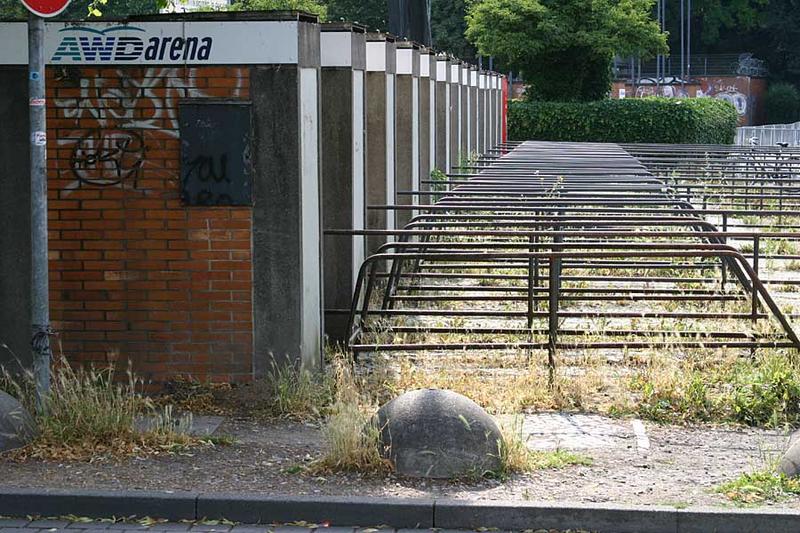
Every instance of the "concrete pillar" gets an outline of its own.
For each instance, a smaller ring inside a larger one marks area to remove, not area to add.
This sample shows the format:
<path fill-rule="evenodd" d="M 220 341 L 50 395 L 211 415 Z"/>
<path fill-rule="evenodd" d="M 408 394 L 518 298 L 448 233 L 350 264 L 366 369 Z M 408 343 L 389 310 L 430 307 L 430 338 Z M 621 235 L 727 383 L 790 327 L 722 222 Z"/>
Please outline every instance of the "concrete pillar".
<path fill-rule="evenodd" d="M 461 118 L 460 119 L 460 133 L 459 156 L 456 162 L 457 166 L 461 165 L 470 157 L 470 125 L 471 121 L 470 114 L 470 99 L 469 94 L 470 70 L 470 66 L 463 62 L 460 66 L 460 85 L 459 89 L 461 98 L 460 107 Z"/>
<path fill-rule="evenodd" d="M 461 151 L 462 135 L 462 102 L 461 83 L 462 73 L 461 62 L 456 59 L 451 59 L 450 64 L 450 79 L 449 81 L 450 93 L 450 162 L 448 172 L 452 172 L 455 167 L 459 165 L 459 160 Z"/>
<path fill-rule="evenodd" d="M 503 136 L 505 124 L 505 105 L 504 86 L 506 85 L 507 79 L 505 75 L 499 75 L 497 82 L 497 101 L 498 115 L 497 140 L 498 144 L 504 142 Z"/>
<path fill-rule="evenodd" d="M 396 42 L 396 170 L 395 179 L 396 205 L 410 205 L 416 203 L 416 197 L 405 193 L 419 189 L 419 182 L 420 136 L 419 138 L 420 50 L 417 44 L 408 41 Z M 407 224 L 412 215 L 411 211 L 403 210 L 396 213 L 397 227 L 401 228 Z"/>
<path fill-rule="evenodd" d="M 478 151 L 482 154 L 486 153 L 488 141 L 488 104 L 487 74 L 481 70 L 478 76 L 478 114 L 479 118 L 478 139 Z"/>
<path fill-rule="evenodd" d="M 478 82 L 479 70 L 473 65 L 470 70 L 470 86 L 469 90 L 470 94 L 470 141 L 469 150 L 470 154 L 475 153 L 481 153 L 478 140 L 481 121 L 480 118 L 478 92 L 479 91 Z"/>
<path fill-rule="evenodd" d="M 269 369 L 271 355 L 280 359 L 287 357 L 308 367 L 318 367 L 322 361 L 321 197 L 319 167 L 319 120 L 320 32 L 318 24 L 305 22 L 302 17 L 285 29 L 291 41 L 282 43 L 290 53 L 282 64 L 252 66 L 251 71 L 254 182 L 253 233 L 254 318 L 255 374 L 263 376 Z"/>
<path fill-rule="evenodd" d="M 445 55 L 437 55 L 435 59 L 436 64 L 435 99 L 436 117 L 435 152 L 435 167 L 444 172 L 450 172 L 450 156 L 451 116 L 450 112 L 451 98 L 451 93 L 449 85 L 450 75 L 450 65 L 449 58 Z"/>
<path fill-rule="evenodd" d="M 0 335 L 0 344 L 6 344 L 8 348 L 0 347 L 0 366 L 13 373 L 19 372 L 18 363 L 29 370 L 32 362 L 30 343 L 31 337 L 30 313 L 31 305 L 31 202 L 29 155 L 28 79 L 27 68 L 23 66 L 2 66 L 0 70 L 0 123 L 11 127 L 0 128 L 0 251 Z"/>
<path fill-rule="evenodd" d="M 323 229 L 365 229 L 365 173 L 366 161 L 365 138 L 365 104 L 366 35 L 364 28 L 345 23 L 333 23 L 321 25 L 321 134 L 320 145 L 323 200 Z M 349 310 L 359 269 L 365 258 L 365 236 L 323 235 L 325 332 L 331 341 L 343 342 L 349 334 L 346 330 Z"/>
<path fill-rule="evenodd" d="M 495 104 L 494 102 L 496 117 L 497 116 L 494 133 L 495 142 L 498 146 L 502 141 L 502 126 L 503 122 L 502 111 L 502 103 L 503 99 L 502 88 L 503 78 L 500 74 L 495 77 L 495 87 L 494 91 L 495 97 Z"/>
<path fill-rule="evenodd" d="M 419 190 L 424 191 L 430 190 L 430 186 L 427 182 L 430 178 L 431 171 L 436 167 L 436 81 L 436 58 L 431 49 L 421 49 L 420 56 L 420 83 L 419 106 L 420 111 L 419 130 L 420 147 L 419 170 Z M 419 203 L 429 203 L 430 196 L 423 195 L 419 197 Z"/>
<path fill-rule="evenodd" d="M 494 148 L 496 145 L 496 129 L 497 119 L 496 96 L 496 74 L 493 72 L 489 72 L 487 76 L 487 103 L 488 117 L 487 140 L 488 148 Z"/>
<path fill-rule="evenodd" d="M 367 84 L 367 205 L 380 205 L 395 204 L 395 78 L 396 57 L 394 37 L 384 33 L 367 33 Z M 376 209 L 367 210 L 367 229 L 392 230 L 396 228 L 395 212 Z M 370 236 L 367 240 L 368 255 L 374 253 L 387 239 L 383 236 Z"/>

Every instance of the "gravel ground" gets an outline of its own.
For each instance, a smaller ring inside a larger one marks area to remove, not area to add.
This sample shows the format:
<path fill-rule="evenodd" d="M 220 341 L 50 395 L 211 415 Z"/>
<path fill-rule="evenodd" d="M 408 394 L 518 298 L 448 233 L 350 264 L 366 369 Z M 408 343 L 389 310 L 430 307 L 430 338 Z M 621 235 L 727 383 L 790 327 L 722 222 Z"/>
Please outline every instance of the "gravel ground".
<path fill-rule="evenodd" d="M 242 491 L 267 494 L 384 496 L 401 497 L 443 497 L 470 500 L 552 500 L 575 502 L 606 502 L 649 505 L 730 505 L 725 496 L 714 493 L 714 487 L 749 470 L 763 467 L 764 461 L 775 456 L 789 444 L 790 435 L 771 431 L 710 427 L 691 428 L 645 424 L 649 450 L 634 435 L 630 421 L 594 418 L 614 431 L 598 429 L 599 434 L 606 432 L 602 442 L 581 437 L 558 441 L 561 448 L 574 448 L 594 459 L 592 466 L 574 466 L 559 470 L 546 470 L 516 476 L 504 483 L 488 480 L 477 482 L 440 482 L 341 474 L 316 477 L 300 474 L 292 467 L 321 453 L 324 443 L 319 428 L 312 424 L 242 420 L 227 420 L 218 432 L 236 437 L 234 445 L 201 450 L 189 455 L 170 455 L 119 461 L 97 461 L 90 463 L 29 461 L 21 464 L 0 458 L 0 486 L 97 489 L 190 490 L 210 492 Z M 526 424 L 532 434 L 530 445 L 538 448 L 537 442 L 552 440 L 551 428 L 537 428 L 537 418 L 528 418 Z M 772 505 L 789 508 L 800 508 L 800 497 Z"/>

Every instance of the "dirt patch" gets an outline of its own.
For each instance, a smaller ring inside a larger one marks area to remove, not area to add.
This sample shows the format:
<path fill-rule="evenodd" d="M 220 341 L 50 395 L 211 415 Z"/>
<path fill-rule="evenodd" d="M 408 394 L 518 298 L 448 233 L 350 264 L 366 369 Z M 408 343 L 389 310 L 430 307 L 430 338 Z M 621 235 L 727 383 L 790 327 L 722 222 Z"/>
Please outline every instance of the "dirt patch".
<path fill-rule="evenodd" d="M 590 466 L 573 466 L 558 470 L 545 470 L 514 476 L 508 481 L 449 482 L 402 479 L 392 475 L 379 477 L 354 474 L 339 474 L 316 477 L 302 474 L 297 467 L 320 455 L 324 445 L 319 427 L 314 423 L 256 421 L 251 419 L 233 419 L 225 422 L 219 432 L 236 437 L 236 444 L 184 454 L 87 463 L 30 461 L 20 464 L 0 457 L 0 486 L 55 488 L 127 490 L 183 490 L 213 492 L 249 492 L 267 494 L 388 496 L 395 497 L 443 497 L 467 500 L 540 500 L 655 505 L 732 505 L 724 496 L 714 492 L 714 488 L 746 471 L 763 468 L 766 462 L 779 454 L 789 444 L 790 434 L 774 431 L 724 427 L 684 427 L 644 424 L 650 447 L 645 449 L 632 428 L 631 420 L 594 418 L 592 423 L 599 428 L 614 427 L 615 431 L 605 431 L 603 440 L 588 440 L 592 446 L 579 448 L 580 430 L 567 439 L 548 433 L 563 431 L 565 419 L 554 425 L 534 416 L 526 418 L 526 426 L 531 436 L 530 446 L 546 441 L 545 447 L 575 448 L 594 459 Z M 800 508 L 800 497 L 772 505 L 788 508 Z M 558 415 L 546 414 L 548 420 Z"/>

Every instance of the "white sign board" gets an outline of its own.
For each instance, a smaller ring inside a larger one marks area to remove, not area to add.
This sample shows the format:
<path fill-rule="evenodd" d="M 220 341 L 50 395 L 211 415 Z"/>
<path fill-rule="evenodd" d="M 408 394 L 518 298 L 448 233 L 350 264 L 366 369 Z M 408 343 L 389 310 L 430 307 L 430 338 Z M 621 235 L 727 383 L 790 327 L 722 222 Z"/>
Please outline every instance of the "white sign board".
<path fill-rule="evenodd" d="M 214 64 L 297 64 L 299 55 L 299 23 L 295 21 L 188 21 L 184 22 L 134 22 L 125 24 L 110 22 L 80 24 L 72 23 L 46 23 L 45 54 L 47 63 L 53 65 L 95 65 L 186 64 L 191 65 Z M 27 64 L 27 23 L 0 23 L 0 64 Z"/>
<path fill-rule="evenodd" d="M 229 6 L 232 2 L 229 0 L 177 0 L 167 8 L 161 10 L 162 13 L 185 12 L 190 12 L 202 10 L 220 10 Z"/>

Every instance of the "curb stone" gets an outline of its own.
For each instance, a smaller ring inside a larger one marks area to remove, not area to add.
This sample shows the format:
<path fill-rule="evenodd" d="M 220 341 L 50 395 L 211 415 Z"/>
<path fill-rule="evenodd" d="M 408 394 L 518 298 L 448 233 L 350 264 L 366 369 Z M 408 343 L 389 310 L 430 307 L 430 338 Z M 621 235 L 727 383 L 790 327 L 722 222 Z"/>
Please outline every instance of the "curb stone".
<path fill-rule="evenodd" d="M 699 508 L 677 509 L 670 507 L 655 507 L 602 504 L 576 504 L 545 502 L 506 502 L 348 497 L 269 496 L 247 494 L 205 494 L 192 492 L 82 491 L 0 488 L 0 516 L 60 516 L 73 515 L 99 518 L 147 516 L 175 521 L 182 520 L 225 519 L 248 524 L 286 523 L 300 521 L 312 523 L 328 522 L 333 526 L 388 526 L 399 529 L 429 528 L 454 529 L 496 528 L 501 530 L 572 529 L 611 533 L 793 533 L 800 531 L 800 510 Z"/>
<path fill-rule="evenodd" d="M 200 494 L 197 504 L 197 514 L 199 518 L 219 519 L 224 518 L 238 522 L 249 523 L 285 523 L 301 520 L 312 523 L 329 522 L 333 525 L 344 526 L 370 526 L 386 524 L 398 528 L 433 528 L 433 514 L 434 501 L 423 499 L 407 500 L 399 499 L 334 497 L 310 497 L 294 496 L 284 497 L 231 494 L 220 494 L 208 495 Z"/>
<path fill-rule="evenodd" d="M 652 533 L 677 532 L 677 518 L 674 508 L 658 507 L 640 507 L 594 504 L 590 505 L 578 504 L 562 505 L 550 503 L 446 501 L 441 500 L 436 502 L 435 519 L 436 526 L 447 529 L 476 529 L 482 527 L 495 527 L 508 530 L 552 530 L 586 530 L 619 533 Z"/>
<path fill-rule="evenodd" d="M 98 518 L 140 516 L 155 516 L 169 520 L 194 519 L 198 494 L 177 492 L 114 491 L 46 489 L 16 489 L 2 488 L 0 492 L 0 516 L 61 516 L 72 515 Z"/>

